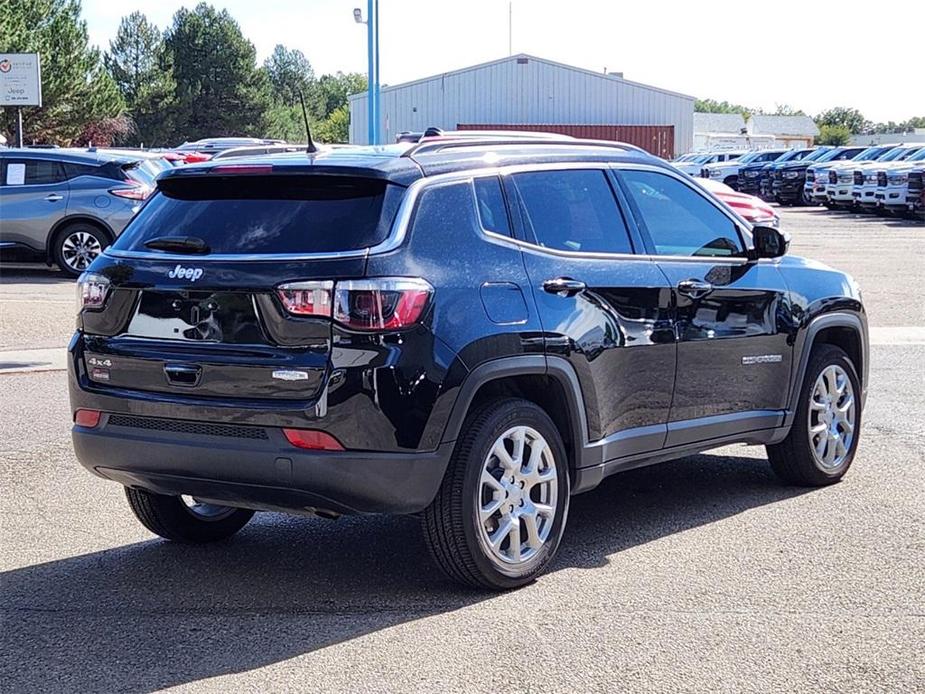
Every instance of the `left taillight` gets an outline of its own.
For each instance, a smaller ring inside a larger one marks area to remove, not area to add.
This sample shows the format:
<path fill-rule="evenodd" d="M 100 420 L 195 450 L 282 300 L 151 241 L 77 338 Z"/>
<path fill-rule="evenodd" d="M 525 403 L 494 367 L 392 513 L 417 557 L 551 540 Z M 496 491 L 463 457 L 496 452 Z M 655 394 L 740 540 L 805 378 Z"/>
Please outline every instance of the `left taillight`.
<path fill-rule="evenodd" d="M 110 287 L 110 283 L 109 279 L 96 273 L 91 273 L 85 272 L 79 278 L 77 284 L 77 307 L 78 313 L 84 310 L 101 310 L 104 306 Z"/>
<path fill-rule="evenodd" d="M 339 324 L 351 330 L 370 332 L 394 331 L 415 325 L 423 316 L 434 290 L 428 282 L 420 278 L 393 277 L 356 280 L 288 283 L 277 287 L 277 293 L 284 307 L 292 315 L 331 318 Z"/>

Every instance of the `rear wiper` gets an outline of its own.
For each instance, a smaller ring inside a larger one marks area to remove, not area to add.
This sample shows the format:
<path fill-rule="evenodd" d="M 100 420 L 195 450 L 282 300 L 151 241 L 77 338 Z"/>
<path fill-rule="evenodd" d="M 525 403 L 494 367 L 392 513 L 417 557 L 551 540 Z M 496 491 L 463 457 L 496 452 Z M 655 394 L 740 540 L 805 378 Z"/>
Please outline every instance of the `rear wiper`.
<path fill-rule="evenodd" d="M 152 239 L 144 243 L 145 247 L 156 250 L 170 251 L 179 253 L 194 254 L 207 254 L 211 251 L 209 247 L 203 239 L 196 237 L 184 236 L 186 237 L 160 237 Z"/>

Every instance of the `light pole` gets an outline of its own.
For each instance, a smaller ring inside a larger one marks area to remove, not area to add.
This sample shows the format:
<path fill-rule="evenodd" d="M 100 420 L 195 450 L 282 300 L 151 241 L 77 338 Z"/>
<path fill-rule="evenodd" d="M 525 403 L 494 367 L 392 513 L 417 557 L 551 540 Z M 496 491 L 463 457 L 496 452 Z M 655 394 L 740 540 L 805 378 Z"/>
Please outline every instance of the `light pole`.
<path fill-rule="evenodd" d="M 357 24 L 367 24 L 368 44 L 368 136 L 369 144 L 379 144 L 379 113 L 380 109 L 379 98 L 379 79 L 378 4 L 378 0 L 367 0 L 367 16 L 364 20 L 361 8 L 355 8 L 352 13 Z"/>

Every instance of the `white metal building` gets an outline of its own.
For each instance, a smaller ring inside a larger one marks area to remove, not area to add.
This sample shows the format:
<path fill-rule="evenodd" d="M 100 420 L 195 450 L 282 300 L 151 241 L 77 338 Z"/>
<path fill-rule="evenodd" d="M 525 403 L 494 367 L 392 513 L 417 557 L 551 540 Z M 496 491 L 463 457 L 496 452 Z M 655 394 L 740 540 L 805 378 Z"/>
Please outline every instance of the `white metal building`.
<path fill-rule="evenodd" d="M 627 80 L 618 73 L 607 74 L 574 67 L 524 54 L 518 55 L 381 89 L 381 131 L 384 142 L 394 142 L 397 134 L 403 131 L 422 131 L 431 126 L 451 131 L 461 124 L 504 125 L 546 125 L 673 126 L 673 154 L 691 151 L 693 144 L 693 119 L 694 97 Z M 367 94 L 350 95 L 350 143 L 367 144 Z"/>

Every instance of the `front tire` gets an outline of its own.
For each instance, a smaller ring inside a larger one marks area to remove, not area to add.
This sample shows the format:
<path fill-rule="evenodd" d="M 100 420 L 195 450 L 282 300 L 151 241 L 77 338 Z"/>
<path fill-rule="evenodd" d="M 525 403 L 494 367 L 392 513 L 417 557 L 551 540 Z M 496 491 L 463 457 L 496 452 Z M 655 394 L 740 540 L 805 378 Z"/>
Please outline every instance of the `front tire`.
<path fill-rule="evenodd" d="M 137 519 L 151 532 L 165 539 L 181 543 L 196 544 L 215 542 L 229 538 L 243 528 L 255 513 L 251 510 L 234 508 L 205 503 L 183 497 L 162 495 L 139 489 L 126 488 L 125 492 L 130 507 Z"/>
<path fill-rule="evenodd" d="M 476 588 L 498 590 L 517 588 L 533 581 L 544 571 L 556 553 L 566 523 L 570 490 L 566 452 L 559 431 L 548 415 L 533 402 L 511 398 L 489 401 L 468 417 L 437 495 L 424 514 L 423 525 L 425 538 L 435 562 L 451 579 Z"/>
<path fill-rule="evenodd" d="M 844 351 L 833 345 L 824 344 L 813 350 L 802 387 L 794 421 L 788 436 L 781 443 L 767 446 L 768 457 L 773 470 L 785 483 L 802 486 L 824 486 L 840 481 L 851 465 L 858 445 L 861 421 L 861 389 L 855 366 Z"/>

